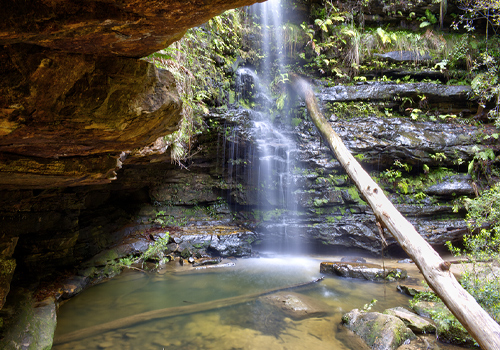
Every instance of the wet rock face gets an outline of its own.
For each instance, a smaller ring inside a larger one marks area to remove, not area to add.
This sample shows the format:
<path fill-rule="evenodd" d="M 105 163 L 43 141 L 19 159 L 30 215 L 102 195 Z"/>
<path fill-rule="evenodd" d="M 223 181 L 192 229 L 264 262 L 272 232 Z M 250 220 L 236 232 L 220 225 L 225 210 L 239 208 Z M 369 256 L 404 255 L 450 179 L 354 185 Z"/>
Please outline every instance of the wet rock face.
<path fill-rule="evenodd" d="M 187 2 L 180 0 L 158 1 L 139 1 L 135 0 L 117 1 L 100 1 L 94 0 L 83 3 L 77 2 L 35 0 L 21 4 L 9 0 L 0 16 L 0 44 L 5 45 L 20 43 L 36 44 L 56 50 L 69 52 L 93 54 L 101 56 L 115 56 L 142 57 L 166 47 L 181 37 L 187 29 L 197 26 L 228 9 L 250 5 L 257 0 L 199 0 Z"/>

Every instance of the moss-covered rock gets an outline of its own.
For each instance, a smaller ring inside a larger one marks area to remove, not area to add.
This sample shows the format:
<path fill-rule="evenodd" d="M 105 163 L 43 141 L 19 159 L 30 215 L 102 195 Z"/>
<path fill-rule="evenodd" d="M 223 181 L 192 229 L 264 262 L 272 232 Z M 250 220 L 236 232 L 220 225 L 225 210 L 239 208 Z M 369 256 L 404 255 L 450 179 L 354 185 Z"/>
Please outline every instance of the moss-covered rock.
<path fill-rule="evenodd" d="M 364 340 L 368 346 L 375 350 L 394 350 L 408 341 L 417 338 L 414 334 L 399 318 L 390 315 L 386 315 L 376 312 L 366 312 L 355 309 L 350 312 L 343 315 L 342 320 L 344 325 Z"/>
<path fill-rule="evenodd" d="M 54 334 L 56 327 L 56 311 L 55 300 L 51 297 L 39 302 L 35 302 L 32 298 L 31 293 L 23 289 L 18 289 L 13 292 L 12 299 L 6 306 L 11 313 L 15 311 L 14 316 L 6 320 L 6 331 L 0 341 L 0 348 L 6 350 L 22 349 L 29 350 L 50 350 L 52 347 Z"/>
<path fill-rule="evenodd" d="M 415 333 L 433 333 L 436 331 L 436 327 L 433 322 L 418 315 L 413 312 L 406 309 L 402 307 L 395 307 L 384 311 L 384 314 L 391 315 L 397 317 L 403 321 L 407 327 Z"/>

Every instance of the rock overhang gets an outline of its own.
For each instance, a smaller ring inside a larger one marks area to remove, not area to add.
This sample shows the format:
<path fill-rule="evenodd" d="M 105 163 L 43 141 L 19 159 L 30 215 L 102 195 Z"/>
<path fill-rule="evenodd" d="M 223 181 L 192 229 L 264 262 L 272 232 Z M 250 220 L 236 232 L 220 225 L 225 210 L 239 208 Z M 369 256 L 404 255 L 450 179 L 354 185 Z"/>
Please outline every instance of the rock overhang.
<path fill-rule="evenodd" d="M 254 4 L 257 0 L 199 0 L 141 1 L 137 0 L 105 1 L 92 0 L 84 2 L 60 0 L 33 0 L 24 2 L 9 0 L 0 15 L 0 111 L 0 188 L 49 188 L 110 183 L 123 161 L 122 152 L 148 146 L 159 138 L 175 131 L 181 118 L 182 103 L 177 93 L 173 76 L 149 63 L 138 59 L 161 49 L 180 39 L 189 28 L 197 26 L 228 9 Z"/>

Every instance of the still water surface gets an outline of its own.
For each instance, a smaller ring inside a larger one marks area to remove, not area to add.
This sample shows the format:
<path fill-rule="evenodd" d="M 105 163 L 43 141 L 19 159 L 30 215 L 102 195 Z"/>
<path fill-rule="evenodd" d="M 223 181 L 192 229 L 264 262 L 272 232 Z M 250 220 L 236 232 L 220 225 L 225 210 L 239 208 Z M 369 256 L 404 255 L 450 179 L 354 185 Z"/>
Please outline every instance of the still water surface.
<path fill-rule="evenodd" d="M 329 315 L 322 317 L 315 317 L 296 321 L 255 300 L 232 306 L 151 321 L 72 342 L 53 346 L 54 350 L 79 349 L 140 349 L 151 350 L 174 349 L 307 349 L 361 349 L 359 344 L 339 326 L 342 314 L 354 308 L 361 308 L 374 298 L 378 300 L 373 310 L 378 312 L 390 307 L 408 306 L 408 298 L 397 292 L 395 283 L 377 283 L 326 276 L 323 280 L 315 284 L 293 290 L 322 301 L 328 306 Z M 150 275 L 135 271 L 125 273 L 105 283 L 90 288 L 61 306 L 58 315 L 58 326 L 55 337 L 121 318 L 157 309 L 184 306 L 264 291 L 270 289 L 309 281 L 322 276 L 319 272 L 319 262 L 330 259 L 298 258 L 284 258 L 243 259 L 235 261 L 233 267 L 199 270 L 189 267 L 175 267 L 173 263 L 164 270 Z"/>

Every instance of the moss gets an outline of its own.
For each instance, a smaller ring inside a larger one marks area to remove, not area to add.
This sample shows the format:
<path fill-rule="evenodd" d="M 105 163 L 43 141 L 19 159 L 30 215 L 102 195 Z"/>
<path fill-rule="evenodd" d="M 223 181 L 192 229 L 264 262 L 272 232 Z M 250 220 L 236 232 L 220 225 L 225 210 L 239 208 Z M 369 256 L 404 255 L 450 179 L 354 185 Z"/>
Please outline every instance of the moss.
<path fill-rule="evenodd" d="M 0 274 L 5 275 L 11 275 L 14 271 L 16 267 L 16 263 L 15 259 L 0 259 Z"/>

